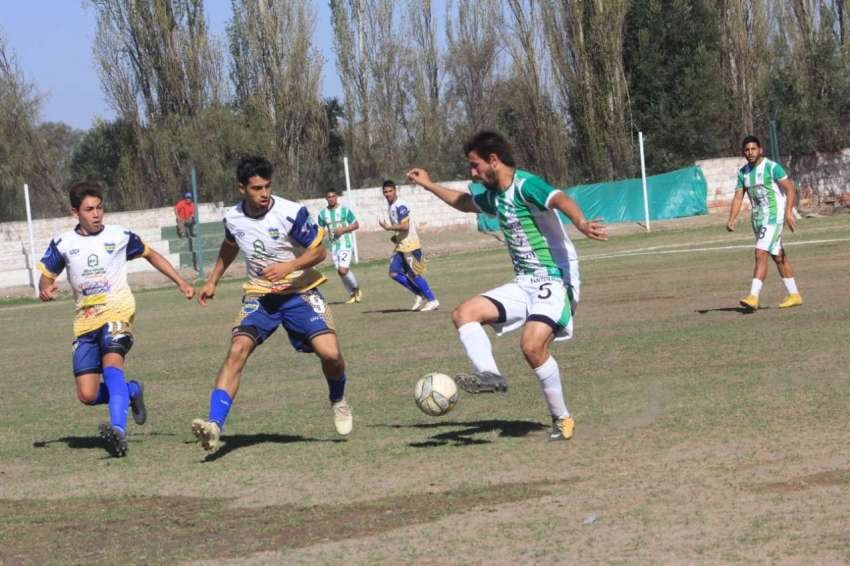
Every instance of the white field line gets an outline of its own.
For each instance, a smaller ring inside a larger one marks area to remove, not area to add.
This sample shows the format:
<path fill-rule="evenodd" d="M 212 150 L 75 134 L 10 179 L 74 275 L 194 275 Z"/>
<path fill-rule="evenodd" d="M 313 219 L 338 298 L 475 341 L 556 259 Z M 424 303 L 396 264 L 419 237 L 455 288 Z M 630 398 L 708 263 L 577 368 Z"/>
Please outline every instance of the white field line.
<path fill-rule="evenodd" d="M 751 243 L 749 244 L 707 247 L 701 247 L 684 249 L 664 249 L 664 246 L 659 246 L 637 249 L 608 254 L 600 254 L 584 256 L 579 259 L 582 261 L 609 259 L 615 258 L 648 255 L 677 254 L 685 253 L 723 251 L 741 249 L 751 249 L 755 246 Z M 783 246 L 793 246 L 828 243 L 843 242 L 850 241 L 850 238 L 838 238 L 830 239 L 783 242 Z M 712 243 L 712 241 L 703 243 Z M 668 248 L 674 246 L 666 246 Z"/>

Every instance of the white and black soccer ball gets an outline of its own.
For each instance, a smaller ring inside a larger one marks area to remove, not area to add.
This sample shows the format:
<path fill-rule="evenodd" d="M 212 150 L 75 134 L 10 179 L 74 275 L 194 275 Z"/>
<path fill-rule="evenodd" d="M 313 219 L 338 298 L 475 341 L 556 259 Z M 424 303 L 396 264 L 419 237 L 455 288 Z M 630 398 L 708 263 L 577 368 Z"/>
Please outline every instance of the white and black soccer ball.
<path fill-rule="evenodd" d="M 449 412 L 457 402 L 459 396 L 457 384 L 450 376 L 434 372 L 423 376 L 416 384 L 414 392 L 414 399 L 419 409 L 429 416 L 440 416 Z"/>

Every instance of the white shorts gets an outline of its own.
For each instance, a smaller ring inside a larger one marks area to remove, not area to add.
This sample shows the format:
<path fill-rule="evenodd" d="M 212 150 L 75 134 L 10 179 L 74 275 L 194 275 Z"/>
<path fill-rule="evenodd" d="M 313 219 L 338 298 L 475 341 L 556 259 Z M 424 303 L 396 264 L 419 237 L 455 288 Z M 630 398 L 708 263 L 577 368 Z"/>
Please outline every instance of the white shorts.
<path fill-rule="evenodd" d="M 767 251 L 770 255 L 778 255 L 783 251 L 781 237 L 784 224 L 765 224 L 761 226 L 753 226 L 754 233 L 756 237 L 756 249 Z"/>
<path fill-rule="evenodd" d="M 334 265 L 337 269 L 342 268 L 349 268 L 350 265 L 353 258 L 353 250 L 349 248 L 341 248 L 332 252 L 332 257 Z"/>
<path fill-rule="evenodd" d="M 500 316 L 497 322 L 491 324 L 498 336 L 521 327 L 529 320 L 536 320 L 552 326 L 556 341 L 571 339 L 573 333 L 573 316 L 579 300 L 579 284 L 568 288 L 562 279 L 554 277 L 517 277 L 514 281 L 481 294 L 492 301 L 498 307 Z"/>

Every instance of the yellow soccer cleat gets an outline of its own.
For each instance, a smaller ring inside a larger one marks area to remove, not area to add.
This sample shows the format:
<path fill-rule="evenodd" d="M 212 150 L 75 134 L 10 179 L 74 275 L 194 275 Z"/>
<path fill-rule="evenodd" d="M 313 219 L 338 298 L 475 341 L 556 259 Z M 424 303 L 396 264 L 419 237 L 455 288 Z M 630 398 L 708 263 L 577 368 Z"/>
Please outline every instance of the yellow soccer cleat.
<path fill-rule="evenodd" d="M 362 301 L 362 292 L 360 288 L 356 289 L 354 293 L 355 301 L 356 302 L 358 303 Z"/>
<path fill-rule="evenodd" d="M 357 302 L 357 298 L 355 293 L 352 293 L 349 298 L 349 299 L 345 301 L 345 304 L 353 304 Z"/>
<path fill-rule="evenodd" d="M 573 435 L 575 426 L 575 420 L 570 416 L 564 416 L 566 417 L 557 418 L 553 417 L 553 422 L 549 437 L 549 441 L 562 441 L 571 439 Z"/>
<path fill-rule="evenodd" d="M 739 301 L 740 305 L 744 307 L 754 311 L 759 308 L 759 300 L 758 296 L 753 295 L 749 295 Z"/>
<path fill-rule="evenodd" d="M 192 423 L 192 434 L 200 441 L 203 448 L 208 451 L 213 452 L 218 449 L 221 444 L 220 440 L 221 430 L 220 426 L 214 422 L 201 419 L 195 419 Z"/>
<path fill-rule="evenodd" d="M 788 308 L 802 305 L 803 301 L 801 295 L 798 293 L 792 293 L 787 296 L 778 306 L 778 308 Z"/>

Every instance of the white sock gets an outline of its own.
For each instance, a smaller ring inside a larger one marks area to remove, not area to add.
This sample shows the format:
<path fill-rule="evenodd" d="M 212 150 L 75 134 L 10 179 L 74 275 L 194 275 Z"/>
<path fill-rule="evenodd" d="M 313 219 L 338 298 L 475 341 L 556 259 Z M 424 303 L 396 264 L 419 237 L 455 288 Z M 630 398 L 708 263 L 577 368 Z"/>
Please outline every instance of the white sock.
<path fill-rule="evenodd" d="M 351 293 L 359 287 L 357 280 L 352 271 L 349 270 L 342 278 L 345 286 L 349 293 Z"/>
<path fill-rule="evenodd" d="M 346 291 L 346 293 L 351 294 L 352 292 L 352 288 L 351 290 L 350 284 L 346 276 L 340 275 L 340 278 L 343 285 Z"/>
<path fill-rule="evenodd" d="M 544 364 L 533 370 L 539 380 L 548 407 L 552 416 L 559 418 L 567 416 L 570 414 L 565 404 L 562 388 L 559 368 L 557 363 L 551 355 Z"/>
<path fill-rule="evenodd" d="M 782 279 L 789 294 L 798 294 L 799 292 L 796 285 L 795 279 L 793 277 L 789 278 L 784 278 Z"/>
<path fill-rule="evenodd" d="M 500 374 L 492 353 L 492 347 L 489 338 L 480 323 L 476 322 L 470 322 L 461 326 L 458 330 L 459 337 L 466 351 L 468 357 L 476 371 L 481 372 L 488 371 L 496 374 Z"/>
<path fill-rule="evenodd" d="M 755 277 L 752 281 L 750 294 L 758 297 L 763 286 L 763 281 Z"/>

